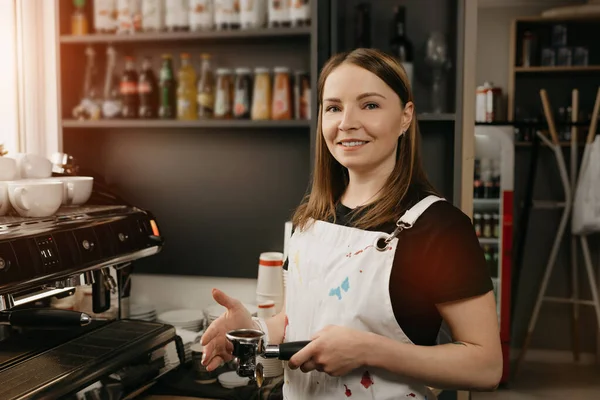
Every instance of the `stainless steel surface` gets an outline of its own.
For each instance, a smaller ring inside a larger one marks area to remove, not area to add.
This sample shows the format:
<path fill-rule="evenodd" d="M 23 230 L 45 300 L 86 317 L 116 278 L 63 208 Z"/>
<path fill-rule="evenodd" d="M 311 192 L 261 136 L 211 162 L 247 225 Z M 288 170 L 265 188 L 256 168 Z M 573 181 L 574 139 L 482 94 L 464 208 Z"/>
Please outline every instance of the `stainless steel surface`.
<path fill-rule="evenodd" d="M 65 288 L 41 288 L 37 291 L 33 293 L 29 293 L 25 295 L 21 295 L 13 293 L 12 295 L 7 295 L 14 300 L 13 302 L 13 306 L 18 306 L 45 298 L 67 293 L 74 291 L 74 287 L 67 287 Z"/>
<path fill-rule="evenodd" d="M 263 357 L 266 358 L 278 358 L 280 353 L 279 346 L 277 345 L 268 345 L 264 348 Z"/>
<path fill-rule="evenodd" d="M 86 281 L 84 277 L 84 273 L 79 275 L 65 278 L 57 281 L 52 285 L 51 286 L 57 289 L 70 288 L 87 285 Z"/>
<path fill-rule="evenodd" d="M 101 272 L 104 278 L 104 284 L 106 288 L 106 290 L 110 291 L 111 293 L 115 293 L 117 288 L 117 284 L 111 274 L 109 268 L 102 268 Z"/>
<path fill-rule="evenodd" d="M 86 326 L 90 324 L 92 320 L 92 318 L 88 315 L 82 312 L 80 320 L 80 325 L 82 326 Z"/>
<path fill-rule="evenodd" d="M 7 294 L 5 295 L 0 295 L 0 311 L 4 311 L 14 307 L 14 300 L 12 296 L 13 295 Z"/>
<path fill-rule="evenodd" d="M 87 271 L 82 274 L 83 282 L 84 280 L 84 285 L 92 285 L 95 281 L 93 273 L 91 271 Z"/>

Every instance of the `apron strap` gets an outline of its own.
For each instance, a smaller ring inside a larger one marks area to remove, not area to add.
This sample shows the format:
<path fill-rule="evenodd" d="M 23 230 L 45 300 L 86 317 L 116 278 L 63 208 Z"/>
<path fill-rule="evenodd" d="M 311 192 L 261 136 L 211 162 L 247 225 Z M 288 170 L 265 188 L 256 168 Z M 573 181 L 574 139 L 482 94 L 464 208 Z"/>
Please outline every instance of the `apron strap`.
<path fill-rule="evenodd" d="M 396 228 L 392 234 L 381 236 L 375 241 L 375 248 L 380 251 L 384 251 L 389 243 L 400 234 L 400 232 L 406 229 L 410 229 L 421 215 L 433 204 L 439 201 L 445 201 L 445 199 L 434 195 L 430 195 L 423 199 L 404 213 L 396 223 Z"/>

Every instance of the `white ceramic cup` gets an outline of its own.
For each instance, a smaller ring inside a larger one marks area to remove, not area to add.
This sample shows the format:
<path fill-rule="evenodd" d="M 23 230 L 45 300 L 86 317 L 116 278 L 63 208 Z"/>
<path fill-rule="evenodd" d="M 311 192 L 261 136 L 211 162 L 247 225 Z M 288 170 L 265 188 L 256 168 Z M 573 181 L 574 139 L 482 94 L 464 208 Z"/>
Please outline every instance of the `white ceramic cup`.
<path fill-rule="evenodd" d="M 0 216 L 3 216 L 7 214 L 10 207 L 10 202 L 8 194 L 8 184 L 5 182 L 0 181 Z"/>
<path fill-rule="evenodd" d="M 16 155 L 18 178 L 25 179 L 30 179 L 49 178 L 52 174 L 52 163 L 47 158 L 35 154 L 25 153 L 20 153 Z"/>
<path fill-rule="evenodd" d="M 63 198 L 63 191 L 64 185 L 61 181 L 43 180 L 25 180 L 23 181 L 14 181 L 8 182 L 8 191 L 10 202 L 19 215 L 23 217 L 47 217 L 53 215 L 60 208 Z"/>
<path fill-rule="evenodd" d="M 0 181 L 9 181 L 14 180 L 18 178 L 17 169 L 17 163 L 15 159 L 7 157 L 0 156 Z"/>
<path fill-rule="evenodd" d="M 79 206 L 85 204 L 89 199 L 92 193 L 93 185 L 93 177 L 74 176 L 64 177 L 49 178 L 63 182 L 64 186 L 63 199 L 62 205 L 68 205 Z"/>

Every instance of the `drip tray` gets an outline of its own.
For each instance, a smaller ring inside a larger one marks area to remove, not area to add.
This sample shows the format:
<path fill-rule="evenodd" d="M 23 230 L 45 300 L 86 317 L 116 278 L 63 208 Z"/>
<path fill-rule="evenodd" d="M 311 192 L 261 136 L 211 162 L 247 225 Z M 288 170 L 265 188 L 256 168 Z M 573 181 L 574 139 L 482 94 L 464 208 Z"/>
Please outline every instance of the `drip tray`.
<path fill-rule="evenodd" d="M 92 368 L 96 372 L 95 365 L 123 351 L 145 337 L 164 330 L 164 325 L 155 323 L 135 322 L 125 320 L 114 322 L 52 349 L 40 355 L 0 372 L 0 399 L 12 399 L 49 384 L 57 379 L 85 368 Z"/>

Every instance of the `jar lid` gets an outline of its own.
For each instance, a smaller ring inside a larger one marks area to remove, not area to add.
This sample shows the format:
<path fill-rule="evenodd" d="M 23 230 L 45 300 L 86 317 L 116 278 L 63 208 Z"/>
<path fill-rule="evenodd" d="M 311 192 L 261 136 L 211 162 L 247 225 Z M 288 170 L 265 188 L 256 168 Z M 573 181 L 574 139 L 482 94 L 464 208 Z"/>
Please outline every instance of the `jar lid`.
<path fill-rule="evenodd" d="M 474 218 L 481 218 L 481 214 L 479 213 L 475 213 L 474 216 Z"/>
<path fill-rule="evenodd" d="M 240 67 L 235 69 L 235 73 L 239 75 L 246 74 L 251 74 L 251 69 L 246 67 Z"/>
<path fill-rule="evenodd" d="M 227 68 L 217 68 L 216 73 L 220 75 L 229 74 L 231 74 L 231 69 Z"/>
<path fill-rule="evenodd" d="M 275 67 L 274 70 L 275 73 L 289 73 L 290 69 L 288 67 L 278 66 L 279 67 Z"/>
<path fill-rule="evenodd" d="M 490 219 L 491 218 L 489 214 L 483 214 L 483 219 Z"/>
<path fill-rule="evenodd" d="M 266 74 L 270 73 L 269 69 L 265 67 L 256 67 L 254 70 L 255 74 Z"/>

